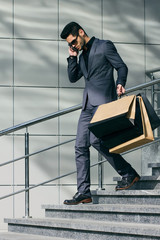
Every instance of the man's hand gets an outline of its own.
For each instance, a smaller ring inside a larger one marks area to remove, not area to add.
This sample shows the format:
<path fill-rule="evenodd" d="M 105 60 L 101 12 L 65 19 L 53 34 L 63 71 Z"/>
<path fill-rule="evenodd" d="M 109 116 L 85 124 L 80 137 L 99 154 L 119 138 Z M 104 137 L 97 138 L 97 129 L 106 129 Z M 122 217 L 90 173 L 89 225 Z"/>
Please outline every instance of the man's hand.
<path fill-rule="evenodd" d="M 125 88 L 120 84 L 118 84 L 117 87 L 117 95 L 120 96 L 125 93 Z"/>
<path fill-rule="evenodd" d="M 78 54 L 78 50 L 76 51 L 74 51 L 70 46 L 69 49 L 69 55 L 72 56 L 77 56 Z"/>

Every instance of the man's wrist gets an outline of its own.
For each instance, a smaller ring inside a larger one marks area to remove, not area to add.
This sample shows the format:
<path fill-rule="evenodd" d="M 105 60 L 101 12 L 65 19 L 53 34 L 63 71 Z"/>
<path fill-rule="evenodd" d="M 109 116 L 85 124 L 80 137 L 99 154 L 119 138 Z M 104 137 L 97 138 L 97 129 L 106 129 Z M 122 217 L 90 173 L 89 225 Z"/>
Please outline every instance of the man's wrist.
<path fill-rule="evenodd" d="M 125 82 L 120 81 L 122 82 L 118 81 L 116 82 L 116 86 L 121 85 L 123 87 L 125 87 Z"/>
<path fill-rule="evenodd" d="M 71 62 L 72 63 L 73 62 L 77 62 L 77 56 L 74 56 L 70 55 L 67 59 L 68 63 Z"/>
<path fill-rule="evenodd" d="M 74 56 L 70 55 L 69 58 L 72 59 L 77 58 L 77 56 Z"/>

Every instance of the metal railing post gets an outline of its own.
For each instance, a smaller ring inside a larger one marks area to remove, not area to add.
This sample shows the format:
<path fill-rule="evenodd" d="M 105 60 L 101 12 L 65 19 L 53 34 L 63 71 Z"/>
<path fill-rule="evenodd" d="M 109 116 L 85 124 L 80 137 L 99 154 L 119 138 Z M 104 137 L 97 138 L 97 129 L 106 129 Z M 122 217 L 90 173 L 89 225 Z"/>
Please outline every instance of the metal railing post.
<path fill-rule="evenodd" d="M 151 87 L 151 103 L 153 107 L 154 110 L 155 108 L 155 87 L 153 84 Z M 153 72 L 151 73 L 150 74 L 151 81 L 154 81 L 154 76 Z M 155 138 L 157 131 L 157 130 L 156 128 L 154 131 L 153 129 L 153 134 Z"/>
<path fill-rule="evenodd" d="M 153 84 L 151 87 L 151 103 L 154 109 L 155 105 L 155 95 L 154 97 L 155 93 L 155 91 L 154 93 L 155 88 Z M 154 79 L 154 76 L 152 72 L 151 74 L 151 81 L 155 80 Z"/>
<path fill-rule="evenodd" d="M 29 188 L 29 157 L 26 157 L 25 160 L 25 188 Z M 26 190 L 25 193 L 25 218 L 31 217 L 29 215 L 29 190 Z M 28 155 L 29 153 L 29 135 L 28 130 L 26 127 L 25 140 L 25 155 Z"/>
<path fill-rule="evenodd" d="M 98 189 L 101 190 L 103 189 L 103 163 L 99 163 L 98 166 Z M 102 162 L 102 156 L 99 152 L 98 155 L 98 162 Z"/>

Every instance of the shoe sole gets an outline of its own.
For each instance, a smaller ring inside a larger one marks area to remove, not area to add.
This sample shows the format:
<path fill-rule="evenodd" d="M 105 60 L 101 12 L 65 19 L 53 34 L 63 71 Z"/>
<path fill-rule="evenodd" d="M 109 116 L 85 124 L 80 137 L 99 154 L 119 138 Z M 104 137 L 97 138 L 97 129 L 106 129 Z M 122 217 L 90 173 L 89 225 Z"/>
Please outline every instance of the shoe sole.
<path fill-rule="evenodd" d="M 135 177 L 130 185 L 126 187 L 122 188 L 118 188 L 118 190 L 116 187 L 116 191 L 121 190 L 125 190 L 131 187 L 132 186 L 134 186 L 132 185 L 140 180 L 140 177 Z"/>
<path fill-rule="evenodd" d="M 85 199 L 75 203 L 65 203 L 64 201 L 64 204 L 69 205 L 77 205 L 81 203 L 85 204 L 86 203 L 91 203 L 92 201 L 92 199 L 90 198 L 86 199 Z"/>

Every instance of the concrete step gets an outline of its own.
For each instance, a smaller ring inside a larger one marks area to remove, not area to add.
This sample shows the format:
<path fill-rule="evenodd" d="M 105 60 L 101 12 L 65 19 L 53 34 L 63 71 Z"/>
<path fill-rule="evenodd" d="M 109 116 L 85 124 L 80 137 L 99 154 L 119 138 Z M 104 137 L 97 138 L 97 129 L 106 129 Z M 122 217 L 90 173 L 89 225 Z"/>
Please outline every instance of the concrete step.
<path fill-rule="evenodd" d="M 148 166 L 149 167 L 151 168 L 154 167 L 160 168 L 160 163 L 149 163 Z"/>
<path fill-rule="evenodd" d="M 70 240 L 66 238 L 64 238 L 51 237 L 36 235 L 28 234 L 20 233 L 9 232 L 7 233 L 0 233 L 0 240 Z"/>
<path fill-rule="evenodd" d="M 152 175 L 155 176 L 159 177 L 160 175 L 160 163 L 149 163 L 148 166 L 150 168 L 152 168 Z"/>
<path fill-rule="evenodd" d="M 20 232 L 41 235 L 46 236 L 63 237 L 71 239 L 78 239 L 97 240 L 97 238 L 100 240 L 106 240 L 108 239 L 113 240 L 117 240 L 124 239 L 122 240 L 145 239 L 160 239 L 160 229 L 159 224 L 152 224 L 130 223 L 122 223 L 107 221 L 109 222 L 100 221 L 86 220 L 72 219 L 74 220 L 68 219 L 63 219 L 57 218 L 53 219 L 48 218 L 44 219 L 4 219 L 8 223 L 9 231 L 14 232 Z"/>
<path fill-rule="evenodd" d="M 129 204 L 148 205 L 160 205 L 160 190 L 132 190 L 112 191 L 110 192 L 106 190 L 96 190 L 92 191 L 92 199 L 94 204 Z"/>
<path fill-rule="evenodd" d="M 66 205 L 42 205 L 42 208 L 45 209 L 45 216 L 48 218 L 58 218 L 79 219 L 89 219 L 99 221 L 103 221 L 128 222 L 143 223 L 160 224 L 160 205 L 139 205 L 113 204 L 85 204 L 83 205 L 70 206 Z"/>
<path fill-rule="evenodd" d="M 127 191 L 130 190 L 147 190 L 160 189 L 160 176 L 155 174 L 156 175 L 150 176 L 142 176 L 140 180 L 127 190 Z M 121 180 L 121 177 L 113 177 L 113 181 L 117 181 L 117 185 Z M 153 171 L 153 168 L 152 169 Z"/>

